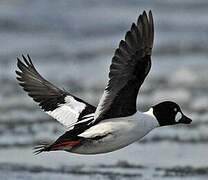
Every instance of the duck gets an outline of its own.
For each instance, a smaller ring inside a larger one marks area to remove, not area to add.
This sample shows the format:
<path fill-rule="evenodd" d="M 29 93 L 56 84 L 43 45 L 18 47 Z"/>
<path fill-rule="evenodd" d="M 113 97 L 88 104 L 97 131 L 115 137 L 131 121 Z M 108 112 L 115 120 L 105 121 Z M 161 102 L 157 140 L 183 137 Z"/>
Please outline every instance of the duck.
<path fill-rule="evenodd" d="M 95 154 L 106 153 L 121 149 L 141 139 L 154 129 L 160 127 L 182 124 L 189 124 L 193 121 L 183 113 L 180 107 L 176 102 L 168 101 L 164 101 L 150 107 L 148 111 L 144 112 L 137 111 L 137 97 L 140 89 L 151 68 L 151 59 L 154 37 L 154 23 L 151 9 L 147 14 L 145 10 L 139 16 L 136 23 L 132 23 L 130 30 L 126 34 L 124 40 L 121 40 L 117 49 L 115 50 L 109 72 L 107 85 L 99 102 L 96 107 L 65 90 L 59 88 L 41 76 L 35 67 L 29 55 L 22 55 L 22 58 L 17 58 L 17 68 L 16 73 L 19 84 L 27 93 L 40 107 L 43 111 L 63 125 L 66 129 L 65 133 L 52 142 L 40 144 L 34 148 L 34 153 L 37 154 L 44 152 L 57 151 L 64 151 L 79 154 Z"/>

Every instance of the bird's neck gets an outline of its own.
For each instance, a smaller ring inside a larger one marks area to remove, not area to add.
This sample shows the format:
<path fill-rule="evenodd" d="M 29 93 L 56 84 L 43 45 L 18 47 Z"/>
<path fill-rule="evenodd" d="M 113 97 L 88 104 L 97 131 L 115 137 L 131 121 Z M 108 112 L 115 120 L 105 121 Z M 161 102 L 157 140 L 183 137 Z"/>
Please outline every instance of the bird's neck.
<path fill-rule="evenodd" d="M 149 110 L 145 112 L 141 112 L 137 111 L 139 121 L 142 123 L 144 123 L 142 124 L 150 129 L 153 129 L 160 126 L 158 121 L 154 115 L 153 112 L 153 108 L 150 108 Z"/>

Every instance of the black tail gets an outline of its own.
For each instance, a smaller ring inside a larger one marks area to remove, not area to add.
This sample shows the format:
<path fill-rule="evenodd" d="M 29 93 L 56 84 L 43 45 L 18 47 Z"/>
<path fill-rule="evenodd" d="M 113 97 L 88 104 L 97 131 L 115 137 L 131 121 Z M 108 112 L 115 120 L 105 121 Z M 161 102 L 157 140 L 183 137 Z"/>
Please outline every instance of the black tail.
<path fill-rule="evenodd" d="M 36 155 L 37 155 L 43 152 L 50 151 L 51 149 L 51 144 L 47 143 L 43 143 L 37 146 L 35 146 L 33 150 L 35 150 L 32 152 Z"/>

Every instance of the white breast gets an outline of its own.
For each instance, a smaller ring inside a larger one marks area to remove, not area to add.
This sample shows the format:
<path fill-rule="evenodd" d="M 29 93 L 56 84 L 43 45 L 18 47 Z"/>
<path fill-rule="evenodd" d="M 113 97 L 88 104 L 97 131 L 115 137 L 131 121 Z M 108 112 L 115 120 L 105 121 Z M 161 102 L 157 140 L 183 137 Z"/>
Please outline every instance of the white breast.
<path fill-rule="evenodd" d="M 149 113 L 144 113 L 138 112 L 131 116 L 111 119 L 105 120 L 87 130 L 78 136 L 82 137 L 90 139 L 90 138 L 94 138 L 100 136 L 100 137 L 105 136 L 105 137 L 99 140 L 90 140 L 88 141 L 78 148 L 74 149 L 74 151 L 72 152 L 83 154 L 93 154 L 110 152 L 124 147 L 142 138 L 143 137 L 154 128 L 159 126 L 159 125 L 156 119 Z"/>

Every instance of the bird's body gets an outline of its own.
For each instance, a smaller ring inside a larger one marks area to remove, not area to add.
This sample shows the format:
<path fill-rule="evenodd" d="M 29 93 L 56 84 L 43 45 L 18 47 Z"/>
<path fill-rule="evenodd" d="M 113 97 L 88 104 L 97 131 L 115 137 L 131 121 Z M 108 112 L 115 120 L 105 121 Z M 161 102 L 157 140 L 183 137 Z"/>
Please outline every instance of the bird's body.
<path fill-rule="evenodd" d="M 84 140 L 80 143 L 83 145 L 70 149 L 69 151 L 76 153 L 83 154 L 93 154 L 104 153 L 114 151 L 122 148 L 140 139 L 153 129 L 159 126 L 159 125 L 153 116 L 148 114 L 149 113 L 142 113 L 138 111 L 138 112 L 131 116 L 126 117 L 109 119 L 102 121 L 94 126 L 93 126 L 85 131 L 78 136 L 80 137 L 84 137 Z"/>
<path fill-rule="evenodd" d="M 154 35 L 154 27 L 152 14 L 150 10 L 148 17 L 145 11 L 139 17 L 137 23 L 133 23 L 130 30 L 126 33 L 125 40 L 121 40 L 118 47 L 115 51 L 110 68 L 109 76 L 109 80 L 107 85 L 97 107 L 93 106 L 68 92 L 60 89 L 42 77 L 35 68 L 29 56 L 23 56 L 24 63 L 18 59 L 18 64 L 19 71 L 16 71 L 19 83 L 32 99 L 38 103 L 42 110 L 58 121 L 66 127 L 66 132 L 54 142 L 37 146 L 35 153 L 40 153 L 46 151 L 62 150 L 75 153 L 84 154 L 96 154 L 110 152 L 124 147 L 140 139 L 153 129 L 160 126 L 172 125 L 182 123 L 188 124 L 192 121 L 183 114 L 180 108 L 176 103 L 168 101 L 163 102 L 151 107 L 147 112 L 141 112 L 137 111 L 137 95 L 139 90 L 151 68 L 151 57 Z"/>

